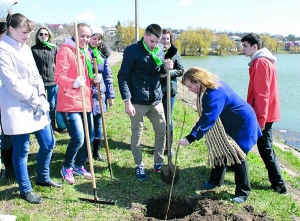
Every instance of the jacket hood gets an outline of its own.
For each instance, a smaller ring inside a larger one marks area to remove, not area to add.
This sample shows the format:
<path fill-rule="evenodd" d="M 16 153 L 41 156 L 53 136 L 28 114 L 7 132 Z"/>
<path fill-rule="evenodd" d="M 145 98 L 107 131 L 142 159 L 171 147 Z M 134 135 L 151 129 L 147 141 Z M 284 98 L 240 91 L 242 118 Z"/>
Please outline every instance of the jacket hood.
<path fill-rule="evenodd" d="M 266 48 L 261 48 L 263 49 L 258 50 L 253 56 L 249 63 L 247 64 L 250 66 L 251 66 L 254 60 L 261 57 L 267 58 L 269 60 L 273 63 L 275 63 L 277 60 L 277 58 L 273 56 L 271 52 Z"/>
<path fill-rule="evenodd" d="M 76 49 L 76 45 L 75 42 L 74 42 L 72 37 L 66 37 L 65 41 L 65 45 L 66 44 L 70 46 L 75 49 Z"/>
<path fill-rule="evenodd" d="M 74 39 L 73 41 L 73 37 L 66 37 L 65 41 L 65 45 L 66 45 L 70 48 L 74 50 L 76 50 L 76 45 Z M 81 50 L 80 51 L 79 49 L 80 54 L 84 55 L 83 54 Z M 85 48 L 86 53 L 88 50 L 88 48 Z"/>

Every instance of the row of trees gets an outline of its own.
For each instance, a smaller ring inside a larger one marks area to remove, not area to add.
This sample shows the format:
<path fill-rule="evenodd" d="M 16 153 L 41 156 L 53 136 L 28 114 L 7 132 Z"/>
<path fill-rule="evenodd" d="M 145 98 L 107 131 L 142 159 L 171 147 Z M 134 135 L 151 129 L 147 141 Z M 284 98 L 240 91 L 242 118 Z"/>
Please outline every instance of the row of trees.
<path fill-rule="evenodd" d="M 241 42 L 231 40 L 227 33 L 216 33 L 211 30 L 203 28 L 195 29 L 190 28 L 189 30 L 183 31 L 179 34 L 175 34 L 175 38 L 174 43 L 182 55 L 206 55 L 212 53 L 218 54 L 229 53 L 240 53 L 242 49 Z M 117 29 L 116 35 L 111 43 L 112 47 L 123 48 L 132 43 L 135 42 L 135 25 L 134 21 L 131 21 L 122 26 L 119 21 L 116 27 Z M 272 51 L 284 50 L 284 43 L 275 38 L 271 38 L 270 36 L 265 34 L 266 35 L 260 35 L 263 43 L 263 47 L 265 47 Z M 142 36 L 144 32 L 144 30 L 140 28 L 139 31 L 139 35 Z"/>

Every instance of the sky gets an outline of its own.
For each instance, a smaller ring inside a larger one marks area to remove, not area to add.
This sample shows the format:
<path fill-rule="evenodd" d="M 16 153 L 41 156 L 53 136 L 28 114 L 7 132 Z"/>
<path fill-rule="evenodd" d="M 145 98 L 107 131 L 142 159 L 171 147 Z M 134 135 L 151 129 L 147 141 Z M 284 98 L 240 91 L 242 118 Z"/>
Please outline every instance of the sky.
<path fill-rule="evenodd" d="M 29 19 L 42 24 L 58 24 L 78 22 L 85 22 L 89 24 L 95 24 L 108 27 L 115 26 L 120 21 L 122 25 L 126 26 L 131 21 L 135 21 L 135 4 L 137 3 L 139 26 L 144 29 L 150 24 L 154 23 L 158 24 L 163 28 L 182 29 L 186 30 L 192 28 L 207 28 L 214 31 L 241 32 L 267 33 L 271 35 L 279 34 L 285 36 L 292 34 L 300 38 L 300 0 L 253 0 L 249 1 L 233 0 L 49 0 L 19 0 L 17 4 L 13 6 L 13 13 L 21 13 L 28 17 Z M 0 0 L 0 4 L 1 8 L 8 7 L 13 4 L 17 0 Z"/>

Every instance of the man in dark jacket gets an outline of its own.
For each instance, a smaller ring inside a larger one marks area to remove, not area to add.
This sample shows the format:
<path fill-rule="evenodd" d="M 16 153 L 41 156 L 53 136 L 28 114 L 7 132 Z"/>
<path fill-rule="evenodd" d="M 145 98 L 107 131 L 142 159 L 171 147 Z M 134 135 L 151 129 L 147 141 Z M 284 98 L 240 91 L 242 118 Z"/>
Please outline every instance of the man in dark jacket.
<path fill-rule="evenodd" d="M 131 129 L 132 133 L 131 140 L 131 148 L 135 163 L 137 165 L 135 171 L 137 178 L 142 181 L 148 179 L 142 159 L 141 143 L 141 138 L 143 127 L 143 117 L 147 116 L 152 123 L 155 134 L 154 159 L 154 172 L 160 172 L 163 162 L 165 142 L 165 131 L 166 126 L 162 102 L 162 92 L 160 82 L 160 75 L 167 72 L 166 68 L 171 69 L 173 68 L 173 62 L 169 59 L 164 62 L 164 51 L 162 45 L 157 43 L 161 40 L 162 30 L 158 24 L 151 24 L 146 29 L 143 38 L 139 41 L 127 47 L 124 52 L 122 64 L 118 74 L 118 80 L 120 92 L 125 104 L 125 112 L 130 116 L 131 122 Z"/>

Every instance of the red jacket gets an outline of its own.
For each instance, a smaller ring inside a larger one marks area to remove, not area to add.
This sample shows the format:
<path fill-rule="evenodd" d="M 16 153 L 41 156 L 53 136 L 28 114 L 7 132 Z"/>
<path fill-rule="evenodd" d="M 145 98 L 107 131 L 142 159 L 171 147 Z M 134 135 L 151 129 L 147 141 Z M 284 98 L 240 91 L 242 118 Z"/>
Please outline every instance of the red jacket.
<path fill-rule="evenodd" d="M 80 88 L 73 88 L 73 85 L 78 75 L 77 61 L 76 54 L 76 49 L 71 45 L 67 44 L 63 44 L 60 48 L 56 56 L 55 76 L 55 80 L 58 86 L 57 106 L 56 109 L 59 112 L 83 112 L 82 103 L 82 98 Z M 86 78 L 86 85 L 82 88 L 84 88 L 85 101 L 86 111 L 91 113 L 92 109 L 92 97 L 90 88 L 91 88 L 89 79 L 87 69 L 85 65 L 85 60 L 84 55 L 80 52 L 80 58 L 84 67 L 84 74 Z"/>
<path fill-rule="evenodd" d="M 277 122 L 280 118 L 280 111 L 279 92 L 278 88 L 277 75 L 275 65 L 272 61 L 264 57 L 257 57 L 259 58 L 252 60 L 249 70 L 250 79 L 249 83 L 247 101 L 253 108 L 255 112 L 260 126 L 264 127 L 266 122 Z"/>

